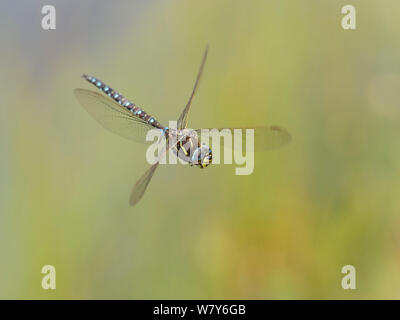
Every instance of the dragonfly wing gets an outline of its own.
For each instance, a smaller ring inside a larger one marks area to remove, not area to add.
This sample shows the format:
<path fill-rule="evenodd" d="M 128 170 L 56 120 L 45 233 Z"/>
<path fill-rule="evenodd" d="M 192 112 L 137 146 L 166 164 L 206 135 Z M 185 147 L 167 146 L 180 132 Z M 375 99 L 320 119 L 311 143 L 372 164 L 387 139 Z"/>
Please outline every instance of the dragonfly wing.
<path fill-rule="evenodd" d="M 197 90 L 207 57 L 208 51 L 208 46 L 207 46 L 205 51 L 203 57 L 196 79 L 196 81 L 193 90 L 189 99 L 182 113 L 179 118 L 177 123 L 177 127 L 178 129 L 182 129 L 187 127 L 187 118 L 188 114 L 192 101 L 193 98 Z"/>
<path fill-rule="evenodd" d="M 254 129 L 254 151 L 265 151 L 270 150 L 281 147 L 289 143 L 291 139 L 290 133 L 284 129 L 280 127 L 276 126 L 259 126 L 255 127 L 228 128 L 217 128 L 218 131 L 229 130 L 232 135 L 232 147 L 234 144 L 234 129 L 241 129 L 242 143 L 242 148 L 245 149 L 246 147 L 246 129 Z M 203 129 L 194 130 L 196 131 L 200 140 L 201 137 L 201 130 Z M 208 131 L 213 129 L 209 128 Z"/>
<path fill-rule="evenodd" d="M 137 204 L 144 194 L 145 191 L 153 175 L 159 164 L 159 161 L 151 166 L 135 184 L 131 193 L 130 200 L 130 205 L 133 206 Z"/>
<path fill-rule="evenodd" d="M 146 135 L 149 129 L 154 129 L 154 127 L 141 119 L 135 116 L 129 111 L 114 101 L 105 96 L 91 90 L 81 89 L 78 88 L 74 90 L 75 95 L 80 103 L 89 114 L 102 126 L 112 132 L 131 140 L 142 143 L 151 143 L 146 141 Z"/>
<path fill-rule="evenodd" d="M 133 206 L 137 204 L 144 194 L 151 179 L 161 160 L 166 155 L 169 148 L 169 147 L 166 143 L 165 147 L 160 153 L 158 157 L 157 162 L 150 167 L 135 184 L 132 190 L 130 198 L 130 205 Z"/>

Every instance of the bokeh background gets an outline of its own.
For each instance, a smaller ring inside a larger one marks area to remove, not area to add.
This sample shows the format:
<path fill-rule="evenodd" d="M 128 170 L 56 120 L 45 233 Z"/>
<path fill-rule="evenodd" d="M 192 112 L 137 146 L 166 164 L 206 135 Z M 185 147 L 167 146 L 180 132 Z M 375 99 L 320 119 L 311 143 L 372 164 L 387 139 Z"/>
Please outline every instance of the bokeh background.
<path fill-rule="evenodd" d="M 0 9 L 0 298 L 49 299 L 176 299 L 362 299 L 400 298 L 400 106 L 400 21 L 400 2 L 395 0 L 297 1 L 286 0 L 252 1 L 215 0 L 195 1 L 88 1 L 58 1 L 2 0 Z M 177 118 L 188 99 L 206 43 L 211 45 L 206 69 L 189 118 L 191 127 L 209 127 L 277 124 L 289 129 L 293 139 L 290 145 L 272 152 L 256 154 L 254 174 L 247 176 L 235 176 L 234 165 L 219 165 L 200 170 L 186 166 L 162 166 L 156 173 L 142 201 L 134 209 L 127 204 L 131 187 L 148 166 L 145 159 L 146 146 L 131 142 L 106 131 L 93 120 L 78 103 L 73 94 L 75 87 L 92 88 L 79 77 L 83 73 L 97 76 L 157 117 L 163 123 Z M 341 7 L 351 3 L 357 8 L 357 31 L 347 31 L 341 28 Z M 41 7 L 47 4 L 56 6 L 57 30 L 45 31 L 41 28 Z M 57 289 L 45 291 L 41 286 L 41 267 L 48 264 L 55 265 L 57 273 Z M 357 290 L 341 289 L 342 266 L 352 264 L 357 269 Z"/>

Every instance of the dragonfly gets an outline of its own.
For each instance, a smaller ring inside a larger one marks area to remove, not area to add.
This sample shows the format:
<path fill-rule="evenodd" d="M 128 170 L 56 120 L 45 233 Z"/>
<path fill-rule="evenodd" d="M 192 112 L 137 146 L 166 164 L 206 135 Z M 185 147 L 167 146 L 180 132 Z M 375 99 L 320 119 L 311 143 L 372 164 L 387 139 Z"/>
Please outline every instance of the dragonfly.
<path fill-rule="evenodd" d="M 130 100 L 97 78 L 84 74 L 83 78 L 96 87 L 99 91 L 78 88 L 74 90 L 76 98 L 86 111 L 102 126 L 112 132 L 130 140 L 141 143 L 147 143 L 146 135 L 150 129 L 159 129 L 167 141 L 174 141 L 163 151 L 167 153 L 169 146 L 176 156 L 195 167 L 204 168 L 212 164 L 212 150 L 198 138 L 202 129 L 191 129 L 187 128 L 189 110 L 200 83 L 208 53 L 207 45 L 202 59 L 190 97 L 178 119 L 176 128 L 169 128 L 163 125 L 156 119 Z M 287 130 L 278 126 L 256 126 L 258 127 L 227 128 L 218 128 L 218 130 L 229 130 L 233 133 L 235 129 L 241 129 L 244 142 L 247 128 L 254 130 L 254 151 L 264 151 L 283 146 L 290 141 L 291 137 Z M 131 192 L 129 202 L 132 206 L 136 205 L 143 196 L 160 162 L 160 156 L 136 182 Z"/>

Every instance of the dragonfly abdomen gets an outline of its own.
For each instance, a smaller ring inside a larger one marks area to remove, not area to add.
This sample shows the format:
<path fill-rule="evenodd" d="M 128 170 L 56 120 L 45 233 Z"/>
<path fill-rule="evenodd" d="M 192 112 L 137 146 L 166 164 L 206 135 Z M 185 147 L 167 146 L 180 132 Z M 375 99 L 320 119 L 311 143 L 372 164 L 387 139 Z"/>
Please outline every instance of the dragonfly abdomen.
<path fill-rule="evenodd" d="M 100 80 L 90 76 L 84 74 L 82 77 L 95 86 L 123 107 L 129 110 L 133 114 L 144 121 L 156 128 L 165 129 L 155 118 L 148 114 L 143 110 L 125 97 L 121 94 L 110 87 Z"/>

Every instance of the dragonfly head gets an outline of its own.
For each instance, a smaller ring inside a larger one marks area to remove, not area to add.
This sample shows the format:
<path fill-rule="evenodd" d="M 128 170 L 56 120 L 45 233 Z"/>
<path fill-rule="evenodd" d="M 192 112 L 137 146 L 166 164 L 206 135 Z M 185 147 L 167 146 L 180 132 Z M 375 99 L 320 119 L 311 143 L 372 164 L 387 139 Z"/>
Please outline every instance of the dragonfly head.
<path fill-rule="evenodd" d="M 197 165 L 201 168 L 205 168 L 206 167 L 212 163 L 212 150 L 206 145 L 204 144 L 195 149 L 192 155 L 192 164 Z"/>

